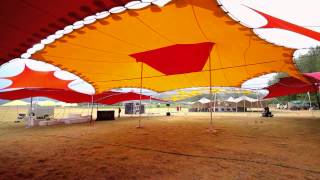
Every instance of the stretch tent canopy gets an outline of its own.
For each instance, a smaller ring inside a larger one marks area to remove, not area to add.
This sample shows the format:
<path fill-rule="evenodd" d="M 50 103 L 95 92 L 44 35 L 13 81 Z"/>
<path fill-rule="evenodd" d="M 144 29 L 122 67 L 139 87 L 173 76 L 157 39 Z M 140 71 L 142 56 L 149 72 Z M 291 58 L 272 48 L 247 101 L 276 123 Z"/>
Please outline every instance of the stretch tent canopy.
<path fill-rule="evenodd" d="M 119 6 L 123 6 L 131 0 L 123 0 L 119 1 L 113 0 L 1 0 L 0 5 L 0 64 L 4 63 L 14 58 L 20 57 L 21 54 L 27 51 L 27 49 L 32 47 L 35 43 L 39 43 L 40 41 L 48 36 L 56 33 L 57 35 L 66 33 L 58 30 L 64 29 L 67 26 L 71 25 L 75 22 L 81 20 L 90 15 L 94 15 L 98 12 L 111 9 Z M 98 14 L 97 17 L 105 16 L 106 13 L 102 14 Z"/>
<path fill-rule="evenodd" d="M 239 86 L 246 80 L 264 74 L 272 72 L 284 72 L 299 79 L 303 79 L 292 62 L 293 49 L 276 46 L 261 39 L 249 29 L 235 22 L 223 12 L 214 0 L 175 0 L 161 8 L 152 5 L 140 10 L 127 10 L 117 14 L 112 14 L 101 21 L 100 20 L 76 30 L 48 45 L 44 49 L 33 54 L 33 58 L 51 63 L 76 74 L 92 84 L 98 92 L 123 87 L 141 87 L 157 91 L 162 91 L 190 87 L 209 86 L 210 77 L 214 86 Z"/>
<path fill-rule="evenodd" d="M 99 94 L 91 95 L 84 94 L 69 90 L 57 89 L 42 89 L 36 88 L 38 89 L 21 89 L 17 90 L 0 92 L 0 99 L 10 100 L 14 100 L 33 97 L 45 97 L 61 101 L 68 103 L 86 103 L 91 102 L 109 105 L 115 104 L 120 102 L 136 100 L 143 100 L 154 100 L 161 101 L 158 99 L 152 98 L 152 97 L 132 92 L 116 92 L 112 91 L 104 92 Z"/>
<path fill-rule="evenodd" d="M 304 73 L 303 75 L 307 78 L 310 83 L 307 83 L 300 80 L 292 77 L 288 77 L 282 78 L 276 83 L 266 88 L 269 92 L 269 94 L 263 98 L 265 99 L 272 98 L 282 96 L 297 94 L 301 93 L 312 92 L 316 92 L 319 90 L 320 82 L 320 72 L 316 72 L 312 73 Z"/>

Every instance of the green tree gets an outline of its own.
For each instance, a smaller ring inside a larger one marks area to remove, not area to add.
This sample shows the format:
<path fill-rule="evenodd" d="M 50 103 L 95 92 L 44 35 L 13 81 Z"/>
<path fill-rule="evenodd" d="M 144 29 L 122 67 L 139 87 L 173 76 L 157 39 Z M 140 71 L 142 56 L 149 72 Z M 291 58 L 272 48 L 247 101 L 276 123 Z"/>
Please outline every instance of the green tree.
<path fill-rule="evenodd" d="M 311 48 L 307 53 L 296 58 L 294 60 L 298 69 L 299 69 L 301 73 L 320 72 L 320 47 L 318 46 L 319 47 Z M 295 100 L 299 100 L 303 101 L 306 97 L 306 94 L 295 94 L 297 95 L 293 95 L 285 96 L 277 98 L 280 102 L 285 103 Z M 270 80 L 268 84 L 270 85 L 276 83 L 279 79 L 288 76 L 284 73 L 276 73 L 278 74 L 274 76 L 274 78 Z M 315 103 L 317 102 L 317 93 L 311 93 L 311 101 Z"/>

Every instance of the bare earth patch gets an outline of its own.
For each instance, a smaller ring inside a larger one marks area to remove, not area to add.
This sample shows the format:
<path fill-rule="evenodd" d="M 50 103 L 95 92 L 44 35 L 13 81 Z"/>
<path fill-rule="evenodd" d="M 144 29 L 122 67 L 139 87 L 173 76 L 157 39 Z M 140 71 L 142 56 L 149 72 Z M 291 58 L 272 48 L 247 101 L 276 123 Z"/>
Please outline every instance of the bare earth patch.
<path fill-rule="evenodd" d="M 207 133 L 209 118 L 196 116 L 173 116 L 171 117 L 143 117 L 142 122 L 144 128 L 136 129 L 138 118 L 132 117 L 127 117 L 108 122 L 97 122 L 93 125 L 84 124 L 78 125 L 43 127 L 27 129 L 21 125 L 13 124 L 0 126 L 0 179 L 320 179 L 320 119 L 312 117 L 278 117 L 267 119 L 256 117 L 214 117 L 214 127 L 218 133 Z"/>

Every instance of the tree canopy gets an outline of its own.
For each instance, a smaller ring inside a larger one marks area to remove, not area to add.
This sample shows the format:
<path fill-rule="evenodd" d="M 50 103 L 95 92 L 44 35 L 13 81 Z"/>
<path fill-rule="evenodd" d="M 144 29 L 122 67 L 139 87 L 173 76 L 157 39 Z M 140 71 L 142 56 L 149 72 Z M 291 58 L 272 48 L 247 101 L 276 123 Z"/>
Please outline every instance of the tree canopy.
<path fill-rule="evenodd" d="M 295 62 L 297 67 L 300 71 L 302 73 L 319 72 L 320 70 L 320 46 L 314 48 L 312 48 L 305 54 L 301 55 L 294 59 Z M 290 96 L 279 97 L 278 99 L 281 103 L 285 103 L 289 101 L 298 100 L 305 100 L 305 98 L 307 94 L 305 92 L 304 94 L 288 95 Z M 274 78 L 269 81 L 269 85 L 273 84 L 277 82 L 279 78 L 285 77 L 288 76 L 284 73 L 277 73 L 274 77 Z M 316 93 L 311 93 L 311 100 L 312 102 L 316 102 Z"/>

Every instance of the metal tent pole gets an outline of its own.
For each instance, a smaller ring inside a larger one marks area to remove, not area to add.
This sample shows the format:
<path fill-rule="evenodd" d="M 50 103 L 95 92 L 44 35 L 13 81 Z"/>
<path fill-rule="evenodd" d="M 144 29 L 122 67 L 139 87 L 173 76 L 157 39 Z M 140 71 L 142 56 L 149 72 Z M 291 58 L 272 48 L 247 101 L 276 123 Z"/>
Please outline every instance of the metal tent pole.
<path fill-rule="evenodd" d="M 89 116 L 90 112 L 90 104 L 89 101 L 87 107 L 88 111 L 87 113 Z"/>
<path fill-rule="evenodd" d="M 318 93 L 316 90 L 315 95 L 316 93 L 316 98 L 319 110 L 320 110 L 320 98 L 318 94 L 319 92 L 320 94 L 320 88 L 319 84 L 315 84 L 317 89 L 318 89 Z M 317 88 L 317 86 L 318 86 L 318 87 Z"/>
<path fill-rule="evenodd" d="M 143 62 L 141 62 L 141 66 L 140 81 L 140 93 L 139 108 L 139 119 L 137 128 L 141 128 L 142 127 L 141 124 L 141 111 L 142 99 L 141 101 L 142 97 L 142 91 L 143 77 Z"/>
<path fill-rule="evenodd" d="M 209 105 L 210 113 L 210 125 L 212 129 L 213 121 L 213 117 L 212 110 L 213 112 L 212 105 L 213 102 L 212 99 L 213 98 L 212 91 L 211 76 L 211 73 L 210 74 L 210 107 Z M 211 69 L 210 71 L 211 72 Z"/>
<path fill-rule="evenodd" d="M 91 118 L 90 123 L 94 122 L 93 121 L 93 115 L 94 103 L 94 99 L 92 94 L 91 99 Z"/>
<path fill-rule="evenodd" d="M 309 101 L 309 110 L 313 109 L 312 108 L 312 106 L 310 94 L 308 91 L 307 93 Z"/>
<path fill-rule="evenodd" d="M 213 129 L 213 118 L 212 99 L 213 98 L 212 91 L 212 74 L 211 61 L 211 57 L 209 54 L 209 79 L 210 83 L 209 81 L 210 89 L 210 126 L 208 131 L 211 132 L 215 132 L 217 131 Z M 214 109 L 215 111 L 215 106 Z"/>
<path fill-rule="evenodd" d="M 153 114 L 151 112 L 152 105 L 151 104 L 151 96 L 150 94 L 149 101 L 149 115 Z"/>
<path fill-rule="evenodd" d="M 29 117 L 29 121 L 27 125 L 27 127 L 31 127 L 33 125 L 32 120 L 33 122 L 33 97 L 30 97 L 30 110 Z"/>
<path fill-rule="evenodd" d="M 263 108 L 262 105 L 262 103 L 261 103 L 258 90 L 256 92 L 258 102 L 257 100 L 257 107 L 258 109 L 260 105 L 261 110 Z M 258 112 L 259 112 L 259 111 L 258 110 Z"/>
<path fill-rule="evenodd" d="M 217 93 L 215 91 L 214 96 L 214 107 L 213 110 L 215 114 L 216 111 L 216 105 L 217 97 Z"/>
<path fill-rule="evenodd" d="M 236 102 L 236 112 L 238 112 L 238 102 Z"/>
<path fill-rule="evenodd" d="M 212 106 L 212 97 L 213 99 L 212 90 L 212 77 L 211 62 L 211 56 L 209 56 L 209 79 L 210 83 L 209 81 L 210 89 L 210 127 L 211 129 L 213 125 L 213 121 Z"/>

